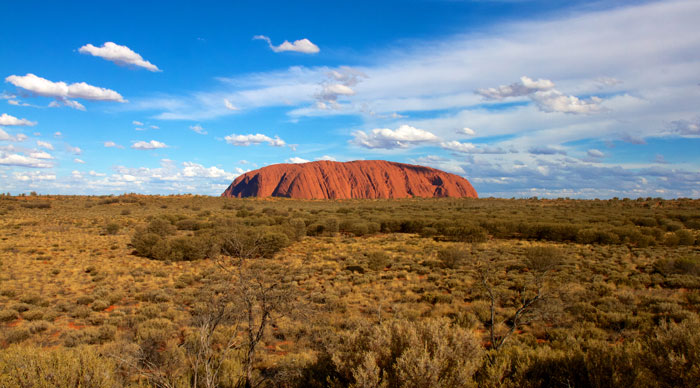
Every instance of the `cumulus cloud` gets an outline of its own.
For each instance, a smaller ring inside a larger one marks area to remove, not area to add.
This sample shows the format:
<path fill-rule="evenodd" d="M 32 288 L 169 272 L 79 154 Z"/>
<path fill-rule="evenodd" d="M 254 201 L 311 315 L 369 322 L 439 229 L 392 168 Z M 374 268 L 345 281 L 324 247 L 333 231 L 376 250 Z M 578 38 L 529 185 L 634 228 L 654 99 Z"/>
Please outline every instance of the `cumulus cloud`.
<path fill-rule="evenodd" d="M 91 44 L 87 44 L 78 49 L 81 54 L 88 54 L 99 57 L 114 62 L 115 64 L 139 67 L 144 68 L 155 73 L 161 71 L 157 66 L 145 60 L 137 53 L 126 46 L 119 45 L 112 42 L 106 42 L 100 47 L 96 47 Z"/>
<path fill-rule="evenodd" d="M 290 51 L 303 53 L 308 54 L 314 54 L 319 52 L 320 50 L 317 46 L 307 39 L 305 38 L 297 40 L 292 43 L 286 40 L 282 44 L 275 46 L 271 43 L 271 39 L 269 37 L 262 35 L 257 35 L 252 38 L 258 40 L 263 40 L 267 42 L 269 47 L 275 52 L 281 52 Z"/>
<path fill-rule="evenodd" d="M 556 112 L 578 114 L 586 114 L 595 112 L 601 110 L 600 104 L 603 100 L 594 96 L 587 99 L 581 99 L 575 96 L 565 95 L 554 88 L 555 84 L 551 80 L 543 79 L 534 80 L 526 76 L 521 76 L 520 81 L 509 85 L 502 85 L 496 88 L 477 89 L 475 93 L 489 100 L 501 100 L 511 97 L 515 97 L 528 96 L 538 107 L 541 111 L 548 112 Z"/>
<path fill-rule="evenodd" d="M 456 141 L 452 141 L 448 142 L 443 142 L 439 145 L 444 149 L 464 153 L 468 153 L 473 152 L 476 148 L 475 144 L 469 143 L 463 143 Z"/>
<path fill-rule="evenodd" d="M 213 166 L 207 168 L 203 165 L 191 162 L 184 162 L 183 164 L 182 175 L 186 177 L 195 177 L 214 178 L 216 179 L 221 178 L 229 180 L 233 180 L 236 176 L 244 170 L 238 169 L 238 170 L 242 171 L 237 174 L 231 173 L 217 167 Z"/>
<path fill-rule="evenodd" d="M 75 147 L 68 145 L 66 147 L 67 151 L 71 153 L 76 155 L 80 155 L 82 152 L 82 151 L 79 147 Z"/>
<path fill-rule="evenodd" d="M 189 127 L 189 129 L 190 129 L 195 132 L 202 135 L 206 135 L 207 133 L 207 132 L 201 125 L 197 124 Z"/>
<path fill-rule="evenodd" d="M 329 71 L 326 75 L 327 79 L 321 83 L 321 91 L 315 95 L 317 100 L 315 106 L 318 109 L 324 110 L 327 109 L 339 109 L 338 98 L 345 96 L 345 97 L 355 95 L 355 90 L 352 88 L 359 83 L 362 79 L 367 78 L 367 75 L 360 71 L 349 67 L 341 67 L 337 69 Z"/>
<path fill-rule="evenodd" d="M 328 155 L 324 155 L 322 156 L 317 158 L 314 160 L 321 161 L 336 161 L 338 160 L 334 157 Z"/>
<path fill-rule="evenodd" d="M 23 167 L 40 168 L 51 168 L 52 164 L 46 162 L 45 160 L 29 156 L 22 155 L 18 154 L 11 154 L 0 150 L 0 165 L 11 166 Z"/>
<path fill-rule="evenodd" d="M 496 88 L 485 88 L 477 89 L 476 93 L 488 99 L 495 100 L 501 100 L 510 97 L 514 97 L 525 96 L 540 91 L 548 90 L 554 88 L 554 84 L 551 80 L 543 79 L 533 80 L 526 76 L 521 76 L 520 81 L 509 85 L 502 85 Z"/>
<path fill-rule="evenodd" d="M 77 158 L 73 158 L 75 159 L 73 161 L 76 163 L 83 164 L 87 163 L 81 159 Z"/>
<path fill-rule="evenodd" d="M 602 109 L 600 105 L 602 99 L 595 96 L 585 99 L 581 99 L 575 96 L 568 96 L 556 90 L 552 90 L 536 92 L 531 96 L 532 100 L 536 103 L 540 110 L 547 112 L 555 112 L 579 114 L 586 114 L 596 112 Z"/>
<path fill-rule="evenodd" d="M 405 148 L 425 143 L 430 143 L 438 140 L 437 136 L 427 131 L 406 125 L 402 125 L 395 130 L 384 128 L 373 129 L 367 133 L 363 131 L 359 131 L 353 132 L 354 139 L 350 141 L 357 145 L 367 148 L 380 148 L 384 149 Z"/>
<path fill-rule="evenodd" d="M 161 129 L 157 126 L 155 125 L 150 125 L 149 128 L 154 129 Z"/>
<path fill-rule="evenodd" d="M 121 95 L 114 90 L 93 86 L 83 82 L 68 84 L 64 82 L 54 82 L 30 73 L 24 76 L 10 75 L 5 80 L 17 87 L 39 96 L 55 98 L 56 100 L 49 105 L 52 106 L 58 106 L 63 105 L 71 107 L 75 109 L 84 110 L 84 106 L 78 102 L 70 99 L 76 98 L 97 101 L 113 101 L 123 103 L 128 102 Z"/>
<path fill-rule="evenodd" d="M 21 142 L 29 138 L 25 135 L 21 133 L 18 134 L 13 136 L 4 131 L 1 127 L 0 130 L 0 141 L 4 141 Z"/>
<path fill-rule="evenodd" d="M 44 151 L 35 151 L 33 152 L 32 152 L 28 155 L 32 158 L 39 159 L 55 159 L 51 155 Z"/>
<path fill-rule="evenodd" d="M 54 133 L 54 137 L 58 138 L 62 137 L 62 133 L 58 131 Z"/>
<path fill-rule="evenodd" d="M 136 126 L 143 126 L 144 124 L 145 123 L 135 120 L 131 122 L 133 123 L 132 124 Z"/>
<path fill-rule="evenodd" d="M 276 136 L 273 138 L 263 134 L 256 134 L 240 135 L 232 134 L 225 137 L 225 141 L 230 144 L 237 146 L 246 146 L 255 145 L 263 143 L 267 143 L 271 146 L 282 147 L 286 145 L 285 141 Z"/>
<path fill-rule="evenodd" d="M 23 118 L 21 119 L 15 117 L 4 113 L 0 117 L 0 125 L 7 126 L 33 126 L 37 124 L 36 122 L 33 122 Z"/>
<path fill-rule="evenodd" d="M 285 160 L 287 161 L 285 162 L 289 163 L 298 164 L 303 163 L 307 163 L 310 161 L 299 157 L 292 157 Z"/>
<path fill-rule="evenodd" d="M 587 155 L 590 157 L 595 158 L 601 158 L 605 156 L 605 155 L 602 151 L 595 149 L 590 149 L 587 151 Z"/>
<path fill-rule="evenodd" d="M 41 147 L 49 150 L 53 150 L 54 148 L 52 144 L 48 142 L 42 141 L 40 141 L 40 140 L 36 142 L 38 147 Z"/>
<path fill-rule="evenodd" d="M 138 141 L 134 143 L 134 144 L 130 147 L 134 149 L 145 150 L 151 150 L 156 149 L 167 148 L 168 146 L 164 143 L 154 140 L 152 140 L 148 142 L 144 141 Z"/>

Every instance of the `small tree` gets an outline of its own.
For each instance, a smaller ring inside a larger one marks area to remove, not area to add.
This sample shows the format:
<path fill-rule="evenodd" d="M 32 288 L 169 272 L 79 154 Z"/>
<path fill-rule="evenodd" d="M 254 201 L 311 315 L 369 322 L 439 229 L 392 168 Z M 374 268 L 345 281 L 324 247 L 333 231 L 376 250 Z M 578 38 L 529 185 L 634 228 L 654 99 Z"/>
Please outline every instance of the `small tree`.
<path fill-rule="evenodd" d="M 503 294 L 499 288 L 500 284 L 504 282 L 506 274 L 501 265 L 491 260 L 482 260 L 477 267 L 477 275 L 489 301 L 489 317 L 488 321 L 489 331 L 490 347 L 495 350 L 500 349 L 513 333 L 517 330 L 519 326 L 525 323 L 527 316 L 547 297 L 547 283 L 550 272 L 561 264 L 561 254 L 557 249 L 550 247 L 535 247 L 527 250 L 524 259 L 527 281 L 515 289 L 515 311 L 499 315 L 506 316 L 498 320 L 499 308 L 502 303 Z M 502 325 L 506 326 L 506 330 L 498 334 L 498 328 Z"/>
<path fill-rule="evenodd" d="M 265 236 L 259 233 L 247 233 L 240 230 L 228 236 L 222 247 L 225 255 L 217 257 L 217 263 L 230 277 L 227 284 L 232 296 L 237 303 L 236 308 L 244 336 L 244 341 L 241 346 L 243 354 L 244 374 L 240 385 L 246 388 L 254 387 L 253 367 L 256 360 L 258 345 L 263 338 L 266 330 L 276 316 L 288 314 L 293 310 L 296 293 L 294 287 L 283 280 L 282 275 L 289 272 L 290 268 L 283 268 L 278 262 L 271 260 L 264 260 L 260 258 L 266 251 L 265 245 L 266 241 Z"/>

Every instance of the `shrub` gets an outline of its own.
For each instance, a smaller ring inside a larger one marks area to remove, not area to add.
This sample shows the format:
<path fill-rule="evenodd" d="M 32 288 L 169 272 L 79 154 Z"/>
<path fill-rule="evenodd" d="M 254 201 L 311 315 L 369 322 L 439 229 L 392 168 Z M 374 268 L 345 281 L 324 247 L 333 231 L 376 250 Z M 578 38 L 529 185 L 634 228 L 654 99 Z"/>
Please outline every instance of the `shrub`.
<path fill-rule="evenodd" d="M 449 324 L 446 320 L 428 320 L 418 323 L 394 320 L 372 327 L 365 327 L 344 338 L 339 347 L 333 352 L 332 361 L 337 372 L 336 385 L 363 387 L 376 386 L 397 387 L 463 387 L 476 386 L 472 378 L 480 364 L 483 351 L 478 339 L 469 331 Z"/>
<path fill-rule="evenodd" d="M 117 234 L 120 228 L 120 227 L 118 224 L 114 223 L 109 223 L 105 226 L 104 233 L 108 235 L 113 235 Z"/>
<path fill-rule="evenodd" d="M 205 259 L 209 254 L 211 245 L 209 240 L 202 236 L 189 236 L 185 237 L 179 237 L 169 240 L 169 254 L 167 255 L 167 259 L 175 261 L 188 260 L 186 261 Z"/>
<path fill-rule="evenodd" d="M 459 247 L 450 247 L 438 251 L 437 256 L 440 263 L 446 268 L 454 269 L 459 267 L 463 265 L 470 254 L 466 249 Z"/>
<path fill-rule="evenodd" d="M 526 258 L 525 263 L 528 267 L 530 269 L 537 272 L 546 272 L 555 268 L 562 263 L 562 254 L 559 249 L 549 246 L 539 246 L 528 248 L 525 255 Z"/>
<path fill-rule="evenodd" d="M 13 328 L 5 331 L 5 337 L 4 339 L 6 343 L 11 344 L 19 343 L 31 337 L 31 335 L 28 329 L 19 327 L 21 328 Z"/>
<path fill-rule="evenodd" d="M 6 310 L 0 310 L 0 322 L 7 322 L 12 321 L 18 318 L 19 317 L 19 313 L 17 311 L 10 309 Z"/>
<path fill-rule="evenodd" d="M 155 234 L 161 237 L 164 237 L 170 235 L 175 234 L 176 230 L 177 230 L 175 226 L 169 221 L 163 218 L 155 218 L 150 222 L 146 228 L 146 232 Z"/>
<path fill-rule="evenodd" d="M 383 269 L 389 265 L 390 259 L 388 255 L 383 251 L 371 251 L 373 252 L 364 253 L 368 264 L 368 268 L 372 270 L 377 271 Z"/>
<path fill-rule="evenodd" d="M 289 239 L 286 234 L 278 232 L 269 232 L 264 234 L 260 240 L 259 245 L 259 252 L 260 256 L 267 258 L 271 258 L 279 251 L 288 245 L 289 245 Z"/>
<path fill-rule="evenodd" d="M 29 321 L 33 321 L 42 319 L 44 317 L 44 313 L 42 310 L 36 309 L 30 309 L 30 310 L 23 312 L 22 315 L 23 318 Z"/>
<path fill-rule="evenodd" d="M 289 221 L 290 230 L 291 238 L 295 241 L 300 241 L 306 234 L 306 225 L 304 220 L 300 218 L 294 218 Z"/>
<path fill-rule="evenodd" d="M 111 388 L 125 385 L 115 375 L 116 366 L 110 359 L 100 356 L 94 348 L 85 346 L 75 349 L 67 349 L 63 348 L 51 349 L 21 346 L 13 346 L 0 352 L 0 386 L 13 387 L 44 387 L 67 388 L 79 387 L 86 388 Z"/>
<path fill-rule="evenodd" d="M 653 385 L 660 387 L 685 387 L 696 386 L 700 379 L 700 330 L 700 322 L 696 319 L 690 319 L 679 324 L 662 322 L 652 335 L 646 338 L 644 342 L 644 349 L 641 359 L 643 366 L 651 372 L 650 376 L 656 380 Z"/>

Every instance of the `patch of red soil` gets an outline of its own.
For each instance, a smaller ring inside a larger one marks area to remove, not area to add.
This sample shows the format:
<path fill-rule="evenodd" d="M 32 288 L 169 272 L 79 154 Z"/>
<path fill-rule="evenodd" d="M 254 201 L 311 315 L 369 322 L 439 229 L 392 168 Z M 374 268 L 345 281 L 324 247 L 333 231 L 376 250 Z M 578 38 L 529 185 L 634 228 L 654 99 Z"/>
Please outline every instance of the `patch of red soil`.
<path fill-rule="evenodd" d="M 86 327 L 85 326 L 85 325 L 76 324 L 76 323 L 72 321 L 70 322 L 69 322 L 67 326 L 72 329 L 76 330 L 80 330 Z"/>

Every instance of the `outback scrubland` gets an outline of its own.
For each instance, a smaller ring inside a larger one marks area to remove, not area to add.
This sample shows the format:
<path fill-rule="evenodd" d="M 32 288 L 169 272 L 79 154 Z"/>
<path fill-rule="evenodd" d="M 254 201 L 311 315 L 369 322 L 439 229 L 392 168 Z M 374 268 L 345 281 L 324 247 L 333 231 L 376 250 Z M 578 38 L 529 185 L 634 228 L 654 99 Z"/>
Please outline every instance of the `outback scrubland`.
<path fill-rule="evenodd" d="M 469 387 L 692 387 L 700 383 L 700 200 L 625 199 L 591 200 L 424 199 L 321 201 L 234 199 L 193 196 L 75 196 L 0 196 L 0 387 Z"/>

